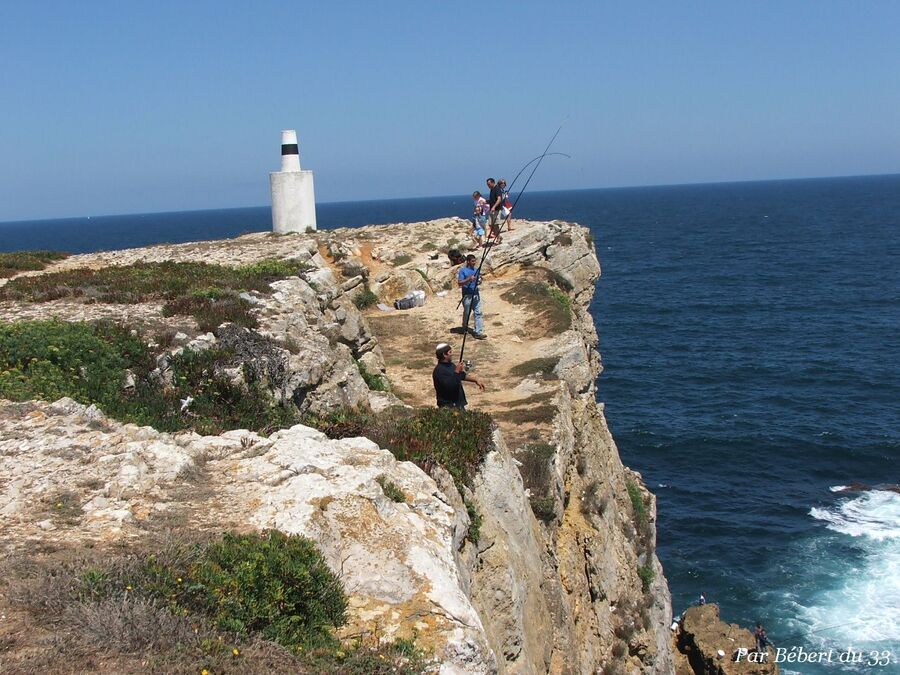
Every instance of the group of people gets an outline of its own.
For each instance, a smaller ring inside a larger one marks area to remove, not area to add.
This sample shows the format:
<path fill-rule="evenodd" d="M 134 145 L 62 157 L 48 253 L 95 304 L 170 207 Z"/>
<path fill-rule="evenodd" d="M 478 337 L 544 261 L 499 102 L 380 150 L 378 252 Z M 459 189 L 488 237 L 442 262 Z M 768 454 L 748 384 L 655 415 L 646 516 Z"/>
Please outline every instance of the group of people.
<path fill-rule="evenodd" d="M 511 220 L 512 204 L 505 179 L 501 178 L 497 181 L 493 178 L 486 178 L 486 184 L 490 194 L 486 199 L 479 190 L 473 193 L 474 213 L 472 238 L 480 246 L 486 246 L 492 243 L 502 243 L 501 230 L 505 222 L 509 231 L 512 231 Z"/>
<path fill-rule="evenodd" d="M 501 233 L 504 227 L 512 232 L 511 221 L 512 206 L 505 179 L 486 178 L 486 183 L 490 196 L 486 199 L 478 190 L 473 193 L 474 207 L 473 238 L 478 246 L 488 246 L 502 241 Z M 462 382 L 471 382 L 484 391 L 485 386 L 483 382 L 467 371 L 463 360 L 454 365 L 452 358 L 452 346 L 446 343 L 436 345 L 437 364 L 433 371 L 433 381 L 438 407 L 464 408 L 467 402 Z M 463 321 L 463 332 L 469 331 L 469 318 L 474 316 L 474 328 L 471 336 L 481 341 L 487 337 L 484 331 L 484 318 L 480 291 L 481 275 L 475 254 L 469 253 L 457 273 L 457 285 L 462 291 Z"/>

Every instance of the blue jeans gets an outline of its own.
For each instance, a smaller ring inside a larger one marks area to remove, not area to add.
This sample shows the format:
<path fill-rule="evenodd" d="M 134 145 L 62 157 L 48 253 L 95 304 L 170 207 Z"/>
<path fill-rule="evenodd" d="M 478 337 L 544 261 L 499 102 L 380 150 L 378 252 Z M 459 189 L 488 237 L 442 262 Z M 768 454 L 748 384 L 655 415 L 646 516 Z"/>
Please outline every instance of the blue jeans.
<path fill-rule="evenodd" d="M 479 295 L 463 295 L 462 299 L 464 309 L 463 322 L 463 326 L 468 328 L 469 315 L 473 308 L 473 302 L 474 300 L 475 333 L 480 334 L 484 332 L 482 308 Z"/>

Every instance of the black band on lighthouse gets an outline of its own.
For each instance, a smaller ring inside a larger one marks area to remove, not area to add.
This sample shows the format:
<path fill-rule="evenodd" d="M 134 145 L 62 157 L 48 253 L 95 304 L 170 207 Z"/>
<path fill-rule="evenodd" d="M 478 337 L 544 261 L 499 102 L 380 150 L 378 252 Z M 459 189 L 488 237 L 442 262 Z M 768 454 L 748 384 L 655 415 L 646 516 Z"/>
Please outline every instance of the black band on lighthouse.
<path fill-rule="evenodd" d="M 282 156 L 287 155 L 299 155 L 298 144 L 294 144 L 282 144 L 281 148 L 281 152 Z"/>

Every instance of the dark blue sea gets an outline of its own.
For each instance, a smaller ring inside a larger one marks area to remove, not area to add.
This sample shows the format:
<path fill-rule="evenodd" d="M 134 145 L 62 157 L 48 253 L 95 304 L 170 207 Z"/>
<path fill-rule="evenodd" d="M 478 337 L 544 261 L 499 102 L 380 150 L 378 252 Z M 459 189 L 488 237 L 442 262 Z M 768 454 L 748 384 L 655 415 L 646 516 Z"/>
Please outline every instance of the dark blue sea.
<path fill-rule="evenodd" d="M 598 390 L 625 463 L 641 472 L 659 501 L 659 549 L 678 612 L 701 594 L 720 604 L 724 619 L 749 625 L 761 620 L 778 647 L 833 650 L 832 664 L 783 664 L 793 673 L 900 672 L 900 493 L 880 488 L 900 480 L 900 176 L 868 177 L 534 193 L 524 194 L 517 211 L 522 218 L 575 220 L 592 228 L 603 271 L 592 310 L 600 335 L 605 367 Z M 268 207 L 0 224 L 0 250 L 45 248 L 78 252 L 224 237 L 272 228 Z M 469 215 L 471 199 L 460 197 L 321 204 L 317 215 L 322 228 Z M 849 494 L 837 490 L 859 482 L 870 488 Z M 838 663 L 851 649 L 858 664 Z M 890 664 L 878 666 L 889 651 Z"/>

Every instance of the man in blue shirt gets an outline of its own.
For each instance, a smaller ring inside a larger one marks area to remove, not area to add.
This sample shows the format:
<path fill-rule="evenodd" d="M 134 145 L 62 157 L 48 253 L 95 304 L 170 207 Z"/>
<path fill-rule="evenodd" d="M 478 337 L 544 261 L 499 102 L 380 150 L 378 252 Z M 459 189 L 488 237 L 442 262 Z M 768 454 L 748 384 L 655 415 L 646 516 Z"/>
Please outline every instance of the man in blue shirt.
<path fill-rule="evenodd" d="M 473 382 L 482 390 L 486 389 L 484 383 L 465 371 L 463 362 L 454 365 L 452 361 L 452 347 L 444 342 L 437 345 L 435 354 L 438 362 L 433 372 L 433 382 L 435 390 L 437 407 L 446 407 L 465 408 L 467 401 L 462 382 L 466 381 Z"/>
<path fill-rule="evenodd" d="M 482 305 L 479 292 L 480 274 L 477 268 L 474 255 L 469 254 L 466 259 L 466 263 L 461 267 L 457 275 L 458 285 L 462 291 L 462 302 L 464 307 L 463 328 L 468 329 L 469 314 L 474 310 L 475 324 L 473 336 L 477 339 L 483 339 L 487 337 L 484 331 Z"/>

